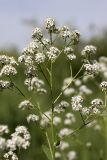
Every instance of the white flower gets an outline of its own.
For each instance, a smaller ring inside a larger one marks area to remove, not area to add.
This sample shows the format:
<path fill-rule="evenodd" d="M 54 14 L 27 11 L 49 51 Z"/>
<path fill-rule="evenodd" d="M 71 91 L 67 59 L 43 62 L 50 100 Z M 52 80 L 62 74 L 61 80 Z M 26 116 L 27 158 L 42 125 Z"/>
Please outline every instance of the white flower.
<path fill-rule="evenodd" d="M 12 160 L 18 160 L 18 158 L 16 154 L 14 152 L 10 151 L 7 153 L 5 153 L 3 157 L 7 160 L 11 159 Z"/>
<path fill-rule="evenodd" d="M 69 143 L 64 141 L 61 141 L 59 147 L 61 151 L 63 151 L 68 148 L 69 148 Z"/>
<path fill-rule="evenodd" d="M 15 57 L 11 57 L 6 55 L 0 55 L 0 63 L 7 65 L 6 64 L 16 65 L 14 64 L 18 65 L 14 58 Z"/>
<path fill-rule="evenodd" d="M 40 28 L 36 27 L 33 31 L 32 36 L 33 39 L 37 39 L 35 38 L 40 39 L 43 37 L 43 34 Z"/>
<path fill-rule="evenodd" d="M 45 22 L 45 25 L 46 29 L 51 30 L 49 31 L 53 31 L 55 28 L 55 20 L 52 18 L 47 18 Z"/>
<path fill-rule="evenodd" d="M 59 55 L 60 51 L 55 47 L 50 47 L 49 52 L 48 50 L 47 55 L 49 59 L 49 60 L 54 61 L 55 61 L 55 60 Z"/>
<path fill-rule="evenodd" d="M 86 107 L 84 107 L 84 109 L 83 107 L 81 111 L 83 115 L 89 115 L 90 113 L 90 109 Z"/>
<path fill-rule="evenodd" d="M 5 132 L 6 134 L 9 133 L 9 130 L 7 125 L 0 125 L 0 135 L 4 134 Z"/>
<path fill-rule="evenodd" d="M 27 121 L 28 123 L 32 121 L 33 122 L 37 122 L 39 120 L 39 116 L 38 116 L 34 114 L 30 114 L 27 118 Z"/>
<path fill-rule="evenodd" d="M 53 119 L 53 123 L 56 127 L 57 126 L 61 123 L 61 118 L 57 116 L 56 115 Z"/>
<path fill-rule="evenodd" d="M 101 108 L 103 104 L 103 101 L 102 100 L 97 98 L 97 99 L 92 100 L 91 103 L 92 107 L 94 107 Z"/>
<path fill-rule="evenodd" d="M 45 55 L 42 53 L 37 53 L 35 56 L 35 62 L 39 64 L 45 62 Z"/>
<path fill-rule="evenodd" d="M 64 137 L 68 136 L 69 135 L 74 131 L 68 128 L 64 128 L 62 129 L 61 129 L 59 133 L 59 137 L 63 138 Z"/>
<path fill-rule="evenodd" d="M 79 90 L 81 95 L 84 95 L 82 94 L 87 95 L 88 95 L 92 94 L 92 90 L 87 87 L 86 85 L 81 85 L 83 86 L 80 86 Z"/>
<path fill-rule="evenodd" d="M 86 71 L 86 74 L 90 74 L 89 75 L 93 74 L 97 74 L 99 71 L 99 64 L 97 63 L 93 63 L 95 64 L 84 64 L 84 67 Z"/>
<path fill-rule="evenodd" d="M 4 65 L 2 69 L 1 68 L 0 76 L 2 76 L 5 75 L 3 76 L 15 75 L 17 74 L 17 70 L 11 65 Z"/>
<path fill-rule="evenodd" d="M 9 88 L 11 86 L 11 82 L 2 80 L 0 80 L 0 90 Z"/>
<path fill-rule="evenodd" d="M 25 100 L 23 101 L 19 104 L 19 108 L 23 110 L 25 109 L 29 109 L 33 107 L 33 105 L 29 100 Z"/>
<path fill-rule="evenodd" d="M 86 56 L 91 54 L 92 55 L 96 53 L 96 47 L 92 45 L 88 45 L 86 46 L 85 46 L 81 53 L 83 55 L 81 56 Z"/>
<path fill-rule="evenodd" d="M 0 150 L 4 150 L 6 147 L 6 139 L 1 137 L 0 138 Z"/>
<path fill-rule="evenodd" d="M 102 90 L 102 91 L 106 92 L 107 90 L 107 82 L 106 81 L 102 81 L 104 82 L 101 82 L 100 86 Z"/>
<path fill-rule="evenodd" d="M 60 27 L 59 33 L 60 31 L 60 36 L 65 39 L 68 38 L 72 37 L 71 36 L 71 32 L 69 28 L 65 26 L 64 25 L 61 29 Z"/>
<path fill-rule="evenodd" d="M 78 111 L 82 109 L 82 105 L 83 99 L 81 96 L 75 96 L 71 98 L 73 99 L 71 101 L 72 107 L 74 111 Z"/>
<path fill-rule="evenodd" d="M 71 151 L 67 154 L 68 160 L 76 160 L 77 158 L 77 153 L 75 151 Z"/>
<path fill-rule="evenodd" d="M 56 160 L 57 158 L 61 158 L 61 153 L 59 152 L 55 152 L 55 156 Z"/>

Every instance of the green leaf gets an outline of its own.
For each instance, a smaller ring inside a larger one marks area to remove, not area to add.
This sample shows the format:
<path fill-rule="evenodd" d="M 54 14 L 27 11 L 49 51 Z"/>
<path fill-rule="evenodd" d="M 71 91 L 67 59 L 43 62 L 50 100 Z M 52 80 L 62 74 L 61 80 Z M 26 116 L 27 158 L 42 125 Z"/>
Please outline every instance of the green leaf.
<path fill-rule="evenodd" d="M 42 145 L 42 147 L 43 151 L 49 160 L 52 160 L 52 157 L 49 149 L 46 145 Z"/>

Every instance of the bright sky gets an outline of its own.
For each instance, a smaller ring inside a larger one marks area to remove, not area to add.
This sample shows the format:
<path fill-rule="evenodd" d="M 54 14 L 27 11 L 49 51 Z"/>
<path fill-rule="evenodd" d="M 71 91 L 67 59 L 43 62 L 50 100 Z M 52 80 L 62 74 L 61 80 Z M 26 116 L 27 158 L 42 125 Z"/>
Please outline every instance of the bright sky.
<path fill-rule="evenodd" d="M 107 27 L 107 0 L 0 0 L 0 47 L 2 47 L 6 46 L 6 48 L 9 46 L 14 45 L 19 46 L 17 47 L 21 49 L 25 47 L 26 45 L 30 40 L 31 33 L 32 29 L 32 27 L 28 27 L 22 23 L 23 19 L 34 19 L 38 22 L 43 24 L 44 19 L 47 17 L 55 17 L 59 24 L 62 25 L 67 23 L 75 25 L 78 30 L 85 36 L 89 36 L 89 32 L 88 27 L 91 24 L 95 24 L 97 27 L 97 29 L 101 28 L 105 26 Z"/>

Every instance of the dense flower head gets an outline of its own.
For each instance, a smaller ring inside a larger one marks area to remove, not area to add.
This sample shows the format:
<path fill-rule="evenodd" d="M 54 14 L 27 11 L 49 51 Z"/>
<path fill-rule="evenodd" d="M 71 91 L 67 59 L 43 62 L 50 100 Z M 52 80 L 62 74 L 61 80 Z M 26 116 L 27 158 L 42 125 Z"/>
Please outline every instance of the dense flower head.
<path fill-rule="evenodd" d="M 49 51 L 47 51 L 47 55 L 49 59 L 49 60 L 54 61 L 55 61 L 55 60 L 59 55 L 60 52 L 58 48 L 54 47 L 50 47 Z"/>
<path fill-rule="evenodd" d="M 92 100 L 91 103 L 92 107 L 94 107 L 101 108 L 103 104 L 103 101 L 102 100 L 97 98 L 97 99 Z"/>
<path fill-rule="evenodd" d="M 5 134 L 9 133 L 9 130 L 7 125 L 0 125 L 0 135 L 3 135 L 5 132 Z"/>
<path fill-rule="evenodd" d="M 45 22 L 45 25 L 46 29 L 47 29 L 52 32 L 55 30 L 55 20 L 52 18 L 47 18 Z"/>
<path fill-rule="evenodd" d="M 81 96 L 76 96 L 72 97 L 71 101 L 72 107 L 74 111 L 78 111 L 82 109 L 82 105 L 83 99 Z"/>
<path fill-rule="evenodd" d="M 88 73 L 89 75 L 93 74 L 93 75 L 98 73 L 99 71 L 99 64 L 97 63 L 93 63 L 95 64 L 84 64 L 84 67 L 87 75 Z"/>
<path fill-rule="evenodd" d="M 0 80 L 0 91 L 4 89 L 10 88 L 12 85 L 10 81 L 8 81 Z"/>
<path fill-rule="evenodd" d="M 0 72 L 0 77 L 5 76 L 16 75 L 17 74 L 17 70 L 15 69 L 16 68 L 11 65 L 4 65 Z"/>
<path fill-rule="evenodd" d="M 2 63 L 4 65 L 5 64 L 18 65 L 18 64 L 14 58 L 15 57 L 11 57 L 6 55 L 0 55 L 0 63 Z"/>
<path fill-rule="evenodd" d="M 27 119 L 28 124 L 30 122 L 37 122 L 39 120 L 39 116 L 38 116 L 34 114 L 30 114 L 27 118 Z"/>
<path fill-rule="evenodd" d="M 81 53 L 83 57 L 84 56 L 91 55 L 95 54 L 97 49 L 96 48 L 96 47 L 92 45 L 88 45 L 86 46 L 85 46 Z"/>
<path fill-rule="evenodd" d="M 27 109 L 31 109 L 33 106 L 33 105 L 29 100 L 25 100 L 21 102 L 20 101 L 19 108 L 23 110 Z"/>
<path fill-rule="evenodd" d="M 33 39 L 41 39 L 43 36 L 43 34 L 40 28 L 36 27 L 33 31 L 32 36 Z"/>
<path fill-rule="evenodd" d="M 102 90 L 102 91 L 107 92 L 107 82 L 106 81 L 102 81 L 104 82 L 101 82 L 100 86 Z"/>
<path fill-rule="evenodd" d="M 10 151 L 6 153 L 5 153 L 3 157 L 7 160 L 18 160 L 18 156 L 16 155 L 17 154 L 11 151 Z"/>
<path fill-rule="evenodd" d="M 61 26 L 59 33 L 60 31 L 60 36 L 65 39 L 68 38 L 72 37 L 71 36 L 71 32 L 69 28 L 65 26 L 63 26 L 62 28 Z"/>
<path fill-rule="evenodd" d="M 42 53 L 37 53 L 35 56 L 35 62 L 39 64 L 45 62 L 45 55 Z"/>

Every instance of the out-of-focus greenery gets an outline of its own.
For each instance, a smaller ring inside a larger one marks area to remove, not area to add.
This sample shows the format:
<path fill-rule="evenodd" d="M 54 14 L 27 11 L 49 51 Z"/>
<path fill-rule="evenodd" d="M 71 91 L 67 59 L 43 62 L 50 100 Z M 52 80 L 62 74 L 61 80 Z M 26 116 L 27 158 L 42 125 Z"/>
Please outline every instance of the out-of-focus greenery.
<path fill-rule="evenodd" d="M 9 90 L 6 90 L 2 92 L 0 92 L 0 124 L 8 124 L 11 131 L 14 131 L 14 128 L 18 125 L 25 125 L 29 128 L 31 135 L 32 139 L 31 140 L 31 145 L 28 150 L 24 151 L 26 150 L 21 151 L 20 155 L 20 159 L 23 160 L 43 160 L 47 159 L 44 154 L 41 147 L 44 142 L 45 144 L 45 137 L 42 130 L 39 129 L 39 126 L 32 124 L 28 125 L 26 121 L 26 117 L 30 111 L 22 111 L 18 109 L 18 105 L 23 99 L 23 98 L 19 93 L 17 90 L 13 89 Z M 79 132 L 75 138 L 75 136 L 71 137 L 71 142 L 72 150 L 76 150 L 78 153 L 79 160 L 100 160 L 104 160 L 102 156 L 102 149 L 103 151 L 105 141 L 103 133 L 84 128 L 80 131 Z M 54 79 L 54 96 L 56 97 L 58 94 L 58 89 L 60 90 L 63 80 L 65 77 L 69 77 L 69 66 L 66 61 L 65 63 L 65 58 L 63 55 L 62 57 L 56 61 L 53 67 L 54 67 L 54 71 L 53 75 Z M 105 31 L 102 37 L 98 36 L 99 37 L 94 37 L 87 42 L 82 41 L 78 46 L 76 54 L 80 55 L 80 49 L 87 44 L 92 44 L 98 47 L 97 55 L 97 59 L 100 56 L 107 56 L 107 32 Z M 38 98 L 36 94 L 30 95 L 30 94 L 27 90 L 27 89 L 22 82 L 24 81 L 23 66 L 21 66 L 18 72 L 18 75 L 13 78 L 13 80 L 17 85 L 23 92 L 34 100 Z M 73 74 L 75 74 L 81 65 L 79 57 L 74 63 L 73 61 Z M 49 95 L 44 99 L 41 94 L 40 98 L 43 108 L 42 107 L 43 111 L 47 110 L 48 105 L 43 102 L 49 100 Z M 18 54 L 19 54 L 17 50 L 9 50 L 5 52 L 5 54 L 14 55 L 17 60 Z M 93 93 L 93 98 L 98 96 L 102 97 L 96 89 L 95 84 L 89 84 L 90 86 L 94 87 L 95 92 L 95 96 Z M 89 142 L 87 141 L 91 141 L 93 145 L 92 148 L 88 150 L 86 147 L 86 142 Z M 78 122 L 77 126 L 79 126 L 81 122 L 81 121 L 78 116 Z M 1 54 L 3 54 L 3 51 L 1 51 Z M 102 120 L 100 120 L 100 123 L 102 123 Z M 59 45 L 61 48 L 60 44 L 59 42 Z"/>

